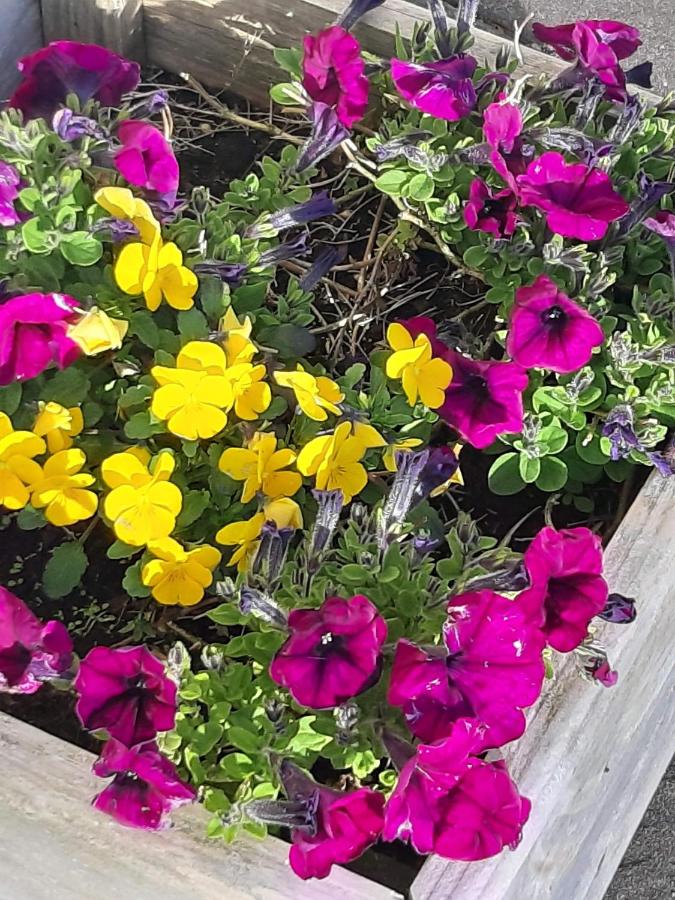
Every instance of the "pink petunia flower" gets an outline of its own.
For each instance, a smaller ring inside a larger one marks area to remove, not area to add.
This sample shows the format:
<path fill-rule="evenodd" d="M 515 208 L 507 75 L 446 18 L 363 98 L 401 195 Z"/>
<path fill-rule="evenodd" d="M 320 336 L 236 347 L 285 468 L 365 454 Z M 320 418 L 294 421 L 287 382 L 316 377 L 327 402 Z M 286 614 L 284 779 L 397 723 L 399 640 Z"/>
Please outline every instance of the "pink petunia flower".
<path fill-rule="evenodd" d="M 271 663 L 269 673 L 271 678 L 288 689 L 295 701 L 301 705 L 315 709 L 332 708 L 359 694 L 373 684 L 379 673 L 381 648 L 387 633 L 386 623 L 372 603 L 366 597 L 358 595 L 348 600 L 337 597 L 328 598 L 319 609 L 298 609 L 291 611 L 288 620 L 290 635 Z"/>
<path fill-rule="evenodd" d="M 82 661 L 73 685 L 79 695 L 76 712 L 84 728 L 91 731 L 102 729 L 107 731 L 109 735 L 129 747 L 155 739 L 157 733 L 171 730 L 175 724 L 177 688 L 175 683 L 166 675 L 164 664 L 143 646 L 115 649 L 99 646 L 92 649 Z"/>
<path fill-rule="evenodd" d="M 554 26 L 547 26 L 540 23 L 533 23 L 532 30 L 537 40 L 550 45 L 563 60 L 572 61 L 577 57 L 577 43 L 575 39 L 575 30 L 580 24 L 591 30 L 599 42 L 611 48 L 617 59 L 622 60 L 632 55 L 642 44 L 640 33 L 638 29 L 615 20 L 582 20 L 572 23 Z"/>
<path fill-rule="evenodd" d="M 549 151 L 530 163 L 525 173 L 517 178 L 521 204 L 534 206 L 545 213 L 548 226 L 553 232 L 566 237 L 589 241 L 599 240 L 605 236 L 610 223 L 620 218 L 628 212 L 629 205 L 613 187 L 610 177 L 604 172 L 590 168 L 582 163 L 569 164 L 559 152 Z"/>
<path fill-rule="evenodd" d="M 15 167 L 0 160 L 0 226 L 10 227 L 21 222 L 21 217 L 14 207 L 14 202 L 18 197 L 19 193 L 20 177 Z"/>
<path fill-rule="evenodd" d="M 649 230 L 659 235 L 669 247 L 675 247 L 675 212 L 664 210 L 660 210 L 644 220 L 644 226 Z"/>
<path fill-rule="evenodd" d="M 460 54 L 449 58 L 429 63 L 414 63 L 397 59 L 391 59 L 391 76 L 398 93 L 413 107 L 432 116 L 449 121 L 458 121 L 471 113 L 477 104 L 477 93 L 472 79 L 478 63 L 472 56 Z"/>
<path fill-rule="evenodd" d="M 0 586 L 0 692 L 30 694 L 35 693 L 45 681 L 60 677 L 68 670 L 72 662 L 72 642 L 65 626 L 57 621 L 50 621 L 45 624 L 35 617 L 25 604 L 6 588 Z"/>
<path fill-rule="evenodd" d="M 293 828 L 291 832 L 292 846 L 289 855 L 289 862 L 294 872 L 302 879 L 326 877 L 334 864 L 345 864 L 357 858 L 379 838 L 384 824 L 383 811 L 385 799 L 383 794 L 368 788 L 363 788 L 349 792 L 343 792 L 319 785 L 292 763 L 285 761 L 281 764 L 280 777 L 290 800 L 307 804 L 313 812 L 313 822 L 311 828 Z"/>
<path fill-rule="evenodd" d="M 131 184 L 159 194 L 168 205 L 174 205 L 179 181 L 179 166 L 171 146 L 160 131 L 153 125 L 139 121 L 127 120 L 121 124 L 118 132 L 121 148 L 116 151 L 114 158 L 115 165 L 124 178 Z"/>
<path fill-rule="evenodd" d="M 0 304 L 0 385 L 6 385 L 14 381 L 23 381 L 36 377 L 54 362 L 60 369 L 69 366 L 79 357 L 81 351 L 78 345 L 67 336 L 67 325 L 76 318 L 76 301 L 71 297 L 57 293 L 49 294 L 36 293 L 11 298 Z"/>
<path fill-rule="evenodd" d="M 487 762 L 478 756 L 485 750 L 484 728 L 471 719 L 461 719 L 454 724 L 449 737 L 432 744 L 421 744 L 402 768 L 398 782 L 385 807 L 385 822 L 382 836 L 385 841 L 407 840 L 419 854 L 435 853 L 449 859 L 465 861 L 480 860 L 496 855 L 506 846 L 513 849 L 520 842 L 522 829 L 529 816 L 531 803 L 519 794 L 504 761 Z"/>
<path fill-rule="evenodd" d="M 497 239 L 510 237 L 514 233 L 519 220 L 518 211 L 518 199 L 511 189 L 507 189 L 495 192 L 481 178 L 476 178 L 470 184 L 469 197 L 463 211 L 465 223 L 472 230 L 488 233 Z"/>
<path fill-rule="evenodd" d="M 496 102 L 489 105 L 485 110 L 483 116 L 483 130 L 484 138 L 493 150 L 509 154 L 513 151 L 522 132 L 523 126 L 522 113 L 517 105 L 509 102 Z"/>
<path fill-rule="evenodd" d="M 532 285 L 519 288 L 516 292 L 516 301 L 511 313 L 506 345 L 507 352 L 513 360 L 525 368 L 536 367 L 559 373 L 569 373 L 574 372 L 586 365 L 591 358 L 593 349 L 604 342 L 604 334 L 600 325 L 590 313 L 572 300 L 547 276 L 541 274 Z"/>
<path fill-rule="evenodd" d="M 608 660 L 601 657 L 596 658 L 588 661 L 586 668 L 587 675 L 602 686 L 607 688 L 613 686 L 618 682 L 619 676 L 618 672 L 612 669 Z"/>
<path fill-rule="evenodd" d="M 532 585 L 518 597 L 520 603 L 529 609 L 534 621 L 539 621 L 548 643 L 559 652 L 570 652 L 585 639 L 590 621 L 604 610 L 608 596 L 608 586 L 602 575 L 603 558 L 600 538 L 586 527 L 558 530 L 546 526 L 536 536 L 524 554 L 524 561 Z"/>
<path fill-rule="evenodd" d="M 155 831 L 170 827 L 170 814 L 180 806 L 195 801 L 197 795 L 193 787 L 182 781 L 174 764 L 160 753 L 155 742 L 145 743 L 130 749 L 118 740 L 112 739 L 105 744 L 101 756 L 93 765 L 93 773 L 102 778 L 114 777 L 112 782 L 92 800 L 94 808 L 110 816 L 124 826 Z"/>
<path fill-rule="evenodd" d="M 367 109 L 369 84 L 358 40 L 337 24 L 321 31 L 316 35 L 306 35 L 303 42 L 304 53 L 302 64 L 303 76 L 302 83 L 310 98 L 335 109 L 340 123 L 349 129 L 363 117 Z"/>
<path fill-rule="evenodd" d="M 25 119 L 42 117 L 50 121 L 57 109 L 65 104 L 68 94 L 75 93 L 82 105 L 92 98 L 109 107 L 119 106 L 123 94 L 135 90 L 140 80 L 140 66 L 96 44 L 87 44 L 71 41 L 56 41 L 43 48 L 20 59 L 16 64 L 24 79 L 9 100 L 9 106 L 21 110 Z"/>

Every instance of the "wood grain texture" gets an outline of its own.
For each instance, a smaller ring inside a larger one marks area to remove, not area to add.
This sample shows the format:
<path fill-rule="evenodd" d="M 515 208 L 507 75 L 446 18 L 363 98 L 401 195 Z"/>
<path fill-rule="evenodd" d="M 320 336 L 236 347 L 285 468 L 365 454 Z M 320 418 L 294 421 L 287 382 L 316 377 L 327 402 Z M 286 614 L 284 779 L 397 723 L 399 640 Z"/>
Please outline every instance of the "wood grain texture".
<path fill-rule="evenodd" d="M 144 62 L 145 47 L 143 29 L 143 0 L 42 0 L 42 12 L 45 41 L 68 39 L 103 45 L 121 55 Z"/>
<path fill-rule="evenodd" d="M 675 733 L 675 580 L 671 566 L 675 544 L 675 479 L 665 480 L 654 471 L 634 503 L 606 551 L 606 570 L 611 589 L 637 598 L 638 617 L 630 627 L 604 624 L 597 630 L 619 675 L 618 685 L 606 691 L 584 681 L 577 675 L 572 658 L 556 656 L 557 677 L 530 714 L 527 733 L 505 753 L 521 792 L 532 800 L 532 812 L 519 847 L 491 860 L 465 865 L 434 858 L 426 862 L 411 891 L 413 900 L 601 900 L 671 758 Z"/>
<path fill-rule="evenodd" d="M 40 12 L 40 0 L 0 0 L 0 100 L 9 96 L 19 81 L 19 75 L 14 64 L 18 58 L 39 48 L 42 44 L 42 30 Z"/>
<path fill-rule="evenodd" d="M 174 817 L 177 826 L 165 833 L 145 833 L 123 828 L 90 807 L 91 798 L 106 783 L 90 775 L 93 755 L 0 713 L 0 900 L 82 900 L 99 897 L 113 900 L 315 900 L 402 900 L 396 893 L 336 866 L 328 879 L 304 883 L 293 874 L 286 861 L 288 845 L 276 839 L 237 842 L 230 846 L 204 838 L 207 815 L 200 807 L 179 810 Z"/>

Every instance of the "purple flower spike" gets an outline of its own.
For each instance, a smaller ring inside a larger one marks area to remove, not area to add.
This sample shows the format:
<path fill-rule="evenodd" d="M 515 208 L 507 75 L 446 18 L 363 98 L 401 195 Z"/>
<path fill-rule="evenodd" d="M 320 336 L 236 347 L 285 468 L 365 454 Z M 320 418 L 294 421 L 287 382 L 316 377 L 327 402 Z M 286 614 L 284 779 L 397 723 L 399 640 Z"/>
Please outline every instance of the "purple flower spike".
<path fill-rule="evenodd" d="M 598 616 L 606 621 L 616 624 L 629 624 L 633 622 L 637 616 L 637 612 L 634 598 L 628 597 L 619 593 L 609 593 L 605 606 Z"/>
<path fill-rule="evenodd" d="M 81 352 L 79 346 L 67 336 L 67 327 L 77 316 L 75 299 L 61 294 L 35 294 L 13 297 L 0 305 L 0 385 L 7 385 L 14 381 L 22 381 L 35 378 L 49 366 L 55 364 L 60 368 L 66 368 L 79 357 Z"/>
<path fill-rule="evenodd" d="M 312 122 L 312 133 L 300 150 L 296 161 L 295 168 L 297 172 L 302 172 L 319 162 L 335 150 L 350 134 L 349 130 L 341 123 L 335 110 L 327 104 L 316 101 L 311 106 L 309 115 Z"/>
<path fill-rule="evenodd" d="M 175 725 L 177 685 L 166 675 L 164 664 L 144 647 L 113 649 L 99 646 L 92 649 L 82 661 L 74 685 L 79 695 L 76 712 L 84 728 L 91 731 L 105 729 L 111 737 L 130 747 L 143 742 L 154 740 L 158 732 L 170 731 Z"/>
<path fill-rule="evenodd" d="M 328 598 L 319 609 L 298 609 L 291 611 L 288 620 L 290 636 L 275 656 L 269 668 L 270 678 L 288 689 L 295 701 L 301 705 L 315 709 L 332 708 L 361 693 L 373 684 L 379 673 L 381 648 L 387 633 L 386 623 L 375 607 L 366 597 L 358 595 L 348 600 L 337 597 Z"/>
<path fill-rule="evenodd" d="M 602 436 L 608 438 L 611 446 L 610 457 L 614 461 L 626 458 L 632 450 L 643 450 L 642 446 L 634 430 L 634 416 L 631 407 L 625 404 L 617 404 L 608 414 L 602 429 Z"/>
<path fill-rule="evenodd" d="M 228 263 L 217 260 L 208 260 L 194 265 L 194 272 L 199 276 L 212 276 L 218 278 L 225 283 L 233 287 L 239 286 L 248 268 L 248 264 L 238 263 Z"/>
<path fill-rule="evenodd" d="M 328 246 L 321 251 L 313 262 L 311 267 L 299 282 L 299 286 L 305 291 L 309 292 L 313 290 L 322 278 L 335 266 L 339 264 L 345 259 L 347 252 L 347 248 L 344 244 L 337 246 Z"/>
<path fill-rule="evenodd" d="M 38 620 L 22 601 L 7 589 L 0 586 L 0 692 L 31 694 L 36 692 L 44 681 L 59 678 L 68 670 L 72 662 L 72 642 L 64 625 L 56 620 L 44 624 Z"/>
<path fill-rule="evenodd" d="M 472 56 L 460 54 L 450 58 L 428 63 L 418 64 L 397 59 L 391 59 L 391 76 L 398 93 L 413 107 L 432 116 L 449 121 L 458 121 L 471 113 L 476 106 L 477 96 L 472 78 L 478 64 Z"/>
<path fill-rule="evenodd" d="M 517 177 L 521 204 L 534 206 L 545 213 L 548 226 L 553 232 L 569 238 L 577 238 L 584 241 L 594 241 L 604 238 L 610 223 L 620 218 L 628 212 L 629 206 L 620 194 L 615 191 L 608 175 L 602 171 L 589 168 L 582 163 L 568 164 L 560 153 L 550 150 L 529 164 L 525 174 Z"/>
<path fill-rule="evenodd" d="M 246 236 L 254 239 L 271 236 L 279 232 L 295 226 L 303 225 L 318 219 L 333 215 L 338 211 L 335 203 L 329 196 L 327 191 L 321 191 L 316 193 L 308 200 L 298 204 L 284 208 L 269 215 L 266 219 L 254 224 L 247 229 Z"/>
<path fill-rule="evenodd" d="M 93 807 L 110 816 L 124 826 L 155 831 L 170 827 L 170 815 L 175 809 L 196 799 L 196 790 L 181 780 L 175 766 L 160 753 L 154 742 L 146 743 L 130 749 L 118 740 L 112 739 L 105 744 L 100 758 L 94 763 L 93 773 L 102 778 L 114 777 L 112 782 L 93 800 Z"/>
<path fill-rule="evenodd" d="M 348 31 L 366 14 L 382 5 L 386 0 L 350 0 L 349 4 L 337 20 L 336 24 Z"/>
<path fill-rule="evenodd" d="M 517 197 L 510 188 L 495 192 L 481 178 L 475 178 L 470 185 L 469 197 L 463 211 L 466 224 L 471 230 L 487 233 L 498 239 L 508 238 L 512 236 L 519 222 Z"/>
<path fill-rule="evenodd" d="M 572 301 L 548 276 L 540 275 L 532 285 L 519 288 L 516 292 L 516 301 L 511 313 L 506 348 L 512 359 L 525 368 L 536 367 L 563 374 L 574 372 L 586 365 L 590 359 L 594 348 L 600 346 L 604 340 L 604 333 L 598 322 L 583 307 Z"/>
<path fill-rule="evenodd" d="M 14 202 L 17 198 L 19 194 L 20 178 L 18 171 L 10 164 L 0 161 L 0 226 L 11 227 L 21 222 L 21 217 L 14 207 Z"/>
<path fill-rule="evenodd" d="M 70 41 L 56 41 L 32 54 L 25 56 L 18 61 L 17 66 L 23 77 L 23 81 L 10 99 L 9 107 L 22 110 L 25 120 L 40 117 L 50 120 L 59 107 L 64 105 L 68 94 L 75 93 L 82 105 L 92 98 L 109 107 L 119 106 L 123 94 L 133 91 L 138 85 L 140 78 L 140 65 L 123 58 L 101 46 Z"/>
<path fill-rule="evenodd" d="M 127 120 L 119 126 L 118 136 L 122 146 L 116 152 L 114 158 L 115 165 L 124 178 L 131 184 L 159 194 L 164 205 L 171 206 L 175 203 L 179 180 L 179 167 L 171 146 L 158 129 L 145 122 Z"/>

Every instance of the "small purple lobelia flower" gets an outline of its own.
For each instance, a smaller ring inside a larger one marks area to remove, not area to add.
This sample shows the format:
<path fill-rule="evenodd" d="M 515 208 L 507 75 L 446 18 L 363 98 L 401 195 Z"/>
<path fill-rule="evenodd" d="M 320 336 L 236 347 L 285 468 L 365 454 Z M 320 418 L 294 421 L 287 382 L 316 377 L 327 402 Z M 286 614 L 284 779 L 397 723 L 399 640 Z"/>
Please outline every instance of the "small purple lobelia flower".
<path fill-rule="evenodd" d="M 610 223 L 620 218 L 628 212 L 629 205 L 614 189 L 610 178 L 605 172 L 587 167 L 582 163 L 569 164 L 559 152 L 549 151 L 530 163 L 525 173 L 517 178 L 520 201 L 525 206 L 533 206 L 544 212 L 548 226 L 553 232 L 569 238 L 575 238 L 585 241 L 593 241 L 604 238 Z"/>
<path fill-rule="evenodd" d="M 74 685 L 79 695 L 76 712 L 84 728 L 91 731 L 106 730 L 110 736 L 130 747 L 137 744 L 154 740 L 158 732 L 170 731 L 175 725 L 177 685 L 166 675 L 164 664 L 143 646 L 115 649 L 100 646 L 92 649 L 82 661 Z"/>
<path fill-rule="evenodd" d="M 313 811 L 311 827 L 294 827 L 291 832 L 292 845 L 289 855 L 289 862 L 294 872 L 302 879 L 326 877 L 334 864 L 345 864 L 357 858 L 379 838 L 384 823 L 383 810 L 385 799 L 382 793 L 365 787 L 351 792 L 338 791 L 318 784 L 296 766 L 284 760 L 280 767 L 280 778 L 289 800 L 306 804 Z"/>
<path fill-rule="evenodd" d="M 288 617 L 289 637 L 275 656 L 269 668 L 269 674 L 273 681 L 287 688 L 296 702 L 304 706 L 315 709 L 332 708 L 359 694 L 371 686 L 378 677 L 380 665 L 380 651 L 386 637 L 387 626 L 375 607 L 366 597 L 358 595 L 348 600 L 337 597 L 327 598 L 319 609 L 294 609 Z"/>
<path fill-rule="evenodd" d="M 315 100 L 310 107 L 309 116 L 312 123 L 312 130 L 309 137 L 299 151 L 294 168 L 298 172 L 302 172 L 319 162 L 335 150 L 350 134 L 349 129 L 341 123 L 335 110 L 332 106 Z"/>
<path fill-rule="evenodd" d="M 628 597 L 617 592 L 609 594 L 604 608 L 598 615 L 598 617 L 614 624 L 629 624 L 633 622 L 637 616 L 637 612 L 634 598 Z"/>
<path fill-rule="evenodd" d="M 64 625 L 56 620 L 44 624 L 38 620 L 22 601 L 7 589 L 0 586 L 0 692 L 31 694 L 36 692 L 44 681 L 59 678 L 68 670 L 72 662 L 72 642 Z"/>
<path fill-rule="evenodd" d="M 93 765 L 93 773 L 102 778 L 113 777 L 113 781 L 93 799 L 93 807 L 110 816 L 124 826 L 155 831 L 170 827 L 170 815 L 175 809 L 196 799 L 196 792 L 194 788 L 182 781 L 174 764 L 160 753 L 155 742 L 150 742 L 129 748 L 118 740 L 110 739 L 104 746 L 101 756 Z"/>
<path fill-rule="evenodd" d="M 367 109 L 369 86 L 359 41 L 338 24 L 321 30 L 317 35 L 306 35 L 303 42 L 302 84 L 310 98 L 335 109 L 338 120 L 345 128 L 350 128 L 363 117 Z"/>
<path fill-rule="evenodd" d="M 298 225 L 303 225 L 318 219 L 333 215 L 338 211 L 335 203 L 329 196 L 327 191 L 321 191 L 316 193 L 308 200 L 279 210 L 248 227 L 246 236 L 254 239 L 273 236 L 279 232 Z"/>
<path fill-rule="evenodd" d="M 449 736 L 432 744 L 420 744 L 401 770 L 398 782 L 385 806 L 383 839 L 387 841 L 401 840 L 409 842 L 419 854 L 433 853 L 449 859 L 469 861 L 483 859 L 496 855 L 506 846 L 513 848 L 520 842 L 522 828 L 529 816 L 530 801 L 519 795 L 503 760 L 488 762 L 480 757 L 486 748 L 484 727 L 472 719 L 462 718 L 453 725 Z"/>
<path fill-rule="evenodd" d="M 472 230 L 485 232 L 492 235 L 496 239 L 510 238 L 515 230 L 519 221 L 518 208 L 518 199 L 511 189 L 507 188 L 496 192 L 485 182 L 479 178 L 475 178 L 471 183 L 469 191 L 469 197 L 464 207 L 463 214 L 466 225 Z"/>
<path fill-rule="evenodd" d="M 471 55 L 459 54 L 450 58 L 428 63 L 414 63 L 397 59 L 391 59 L 391 76 L 398 93 L 413 107 L 432 116 L 449 121 L 458 121 L 471 113 L 477 105 L 477 94 L 472 79 L 478 63 Z"/>
<path fill-rule="evenodd" d="M 70 41 L 56 41 L 43 48 L 20 59 L 17 66 L 23 77 L 23 81 L 9 100 L 9 107 L 22 110 L 25 120 L 40 117 L 50 120 L 59 107 L 64 105 L 68 94 L 75 93 L 82 105 L 92 98 L 109 107 L 119 106 L 123 95 L 135 89 L 140 81 L 140 65 L 123 58 L 101 46 Z"/>
<path fill-rule="evenodd" d="M 15 167 L 0 160 L 0 226 L 11 227 L 22 221 L 20 214 L 15 209 L 14 202 L 19 196 L 21 178 Z"/>
<path fill-rule="evenodd" d="M 71 297 L 57 293 L 47 294 L 35 293 L 11 298 L 0 305 L 0 385 L 7 385 L 14 381 L 28 380 L 36 377 L 53 363 L 62 369 L 72 364 L 82 354 L 79 346 L 67 336 L 68 325 L 76 318 L 76 301 Z"/>
<path fill-rule="evenodd" d="M 127 120 L 120 125 L 118 132 L 121 147 L 115 152 L 114 161 L 116 168 L 129 183 L 160 195 L 164 204 L 171 206 L 175 202 L 179 181 L 179 166 L 170 144 L 156 127 L 146 122 Z"/>
<path fill-rule="evenodd" d="M 590 359 L 594 348 L 600 346 L 604 340 L 604 333 L 599 323 L 583 307 L 572 301 L 548 276 L 540 275 L 533 284 L 519 288 L 516 292 L 516 300 L 510 316 L 506 347 L 508 353 L 513 360 L 525 368 L 537 367 L 562 374 L 574 372 L 586 365 Z"/>

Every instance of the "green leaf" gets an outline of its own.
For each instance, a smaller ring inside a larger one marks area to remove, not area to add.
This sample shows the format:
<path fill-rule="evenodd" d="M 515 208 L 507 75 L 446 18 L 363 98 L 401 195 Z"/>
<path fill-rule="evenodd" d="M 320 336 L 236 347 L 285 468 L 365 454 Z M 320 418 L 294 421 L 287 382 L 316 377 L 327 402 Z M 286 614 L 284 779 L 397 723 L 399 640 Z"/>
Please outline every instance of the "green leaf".
<path fill-rule="evenodd" d="M 364 779 L 379 766 L 380 761 L 371 750 L 364 751 L 355 753 L 351 761 L 351 767 L 355 776 L 360 779 Z"/>
<path fill-rule="evenodd" d="M 242 727 L 236 726 L 232 726 L 227 729 L 227 739 L 234 747 L 247 753 L 257 753 L 261 748 L 260 741 L 258 737 Z"/>
<path fill-rule="evenodd" d="M 560 458 L 553 456 L 546 456 L 541 461 L 541 471 L 535 483 L 540 490 L 547 492 L 553 492 L 561 489 L 567 481 L 568 475 L 567 465 Z"/>
<path fill-rule="evenodd" d="M 384 172 L 375 180 L 374 184 L 377 189 L 391 196 L 397 196 L 401 195 L 404 185 L 408 182 L 409 174 L 407 170 L 395 169 L 391 169 Z"/>
<path fill-rule="evenodd" d="M 20 406 L 22 394 L 22 386 L 20 382 L 15 382 L 0 388 L 0 411 L 10 416 L 14 415 Z"/>
<path fill-rule="evenodd" d="M 144 440 L 164 430 L 161 423 L 154 422 L 151 418 L 151 413 L 147 410 L 133 414 L 124 426 L 124 432 L 126 437 L 132 440 Z"/>
<path fill-rule="evenodd" d="M 39 254 L 48 254 L 55 247 L 56 241 L 56 235 L 52 232 L 42 230 L 39 218 L 32 218 L 25 222 L 21 229 L 21 233 L 24 245 L 30 253 Z"/>
<path fill-rule="evenodd" d="M 498 495 L 509 495 L 517 493 L 525 486 L 520 474 L 519 467 L 519 453 L 510 452 L 500 455 L 493 463 L 488 474 L 488 483 L 491 490 Z"/>
<path fill-rule="evenodd" d="M 176 521 L 176 531 L 182 531 L 200 518 L 204 511 L 208 508 L 210 501 L 210 493 L 206 490 L 189 490 L 184 496 L 184 500 L 182 509 Z"/>
<path fill-rule="evenodd" d="M 108 558 L 115 560 L 118 559 L 125 559 L 130 558 L 134 555 L 139 552 L 141 548 L 132 546 L 118 540 L 115 540 L 112 545 L 109 546 L 106 554 Z"/>
<path fill-rule="evenodd" d="M 479 269 L 485 262 L 488 257 L 488 251 L 482 246 L 479 245 L 468 248 L 463 255 L 463 262 L 469 267 L 475 269 Z"/>
<path fill-rule="evenodd" d="M 363 566 L 356 564 L 348 564 L 341 567 L 339 571 L 339 578 L 343 581 L 354 583 L 361 583 L 367 580 L 369 574 L 367 569 Z"/>
<path fill-rule="evenodd" d="M 143 344 L 151 349 L 156 350 L 160 344 L 160 338 L 159 329 L 152 316 L 148 311 L 143 310 L 134 313 L 129 320 L 130 325 L 129 329 L 130 333 L 136 335 Z"/>
<path fill-rule="evenodd" d="M 541 460 L 538 458 L 533 458 L 524 453 L 519 454 L 519 474 L 523 481 L 528 484 L 536 481 L 540 473 L 541 467 Z"/>
<path fill-rule="evenodd" d="M 285 360 L 305 357 L 314 351 L 316 347 L 316 337 L 305 327 L 287 323 L 276 326 L 269 326 L 262 329 L 257 336 L 258 343 L 277 350 L 281 359 Z"/>
<path fill-rule="evenodd" d="M 283 82 L 272 86 L 270 89 L 270 97 L 276 103 L 283 106 L 290 106 L 297 105 L 302 96 L 300 85 L 296 83 L 288 82 Z"/>
<path fill-rule="evenodd" d="M 191 745 L 196 752 L 202 757 L 206 755 L 217 745 L 221 738 L 223 733 L 223 726 L 215 722 L 209 721 L 196 727 L 191 738 Z"/>
<path fill-rule="evenodd" d="M 80 543 L 71 541 L 62 544 L 54 549 L 44 571 L 43 578 L 43 587 L 46 594 L 53 599 L 65 597 L 73 591 L 80 583 L 88 564 L 88 560 L 84 549 Z"/>
<path fill-rule="evenodd" d="M 208 337 L 209 331 L 207 319 L 201 311 L 194 307 L 186 311 L 180 311 L 177 316 L 177 322 L 178 330 L 182 337 L 188 341 L 204 339 Z"/>
<path fill-rule="evenodd" d="M 405 195 L 414 200 L 421 202 L 428 200 L 433 196 L 435 187 L 434 179 L 425 173 L 418 173 L 406 184 Z"/>
<path fill-rule="evenodd" d="M 568 434 L 564 429 L 554 425 L 546 425 L 540 431 L 537 440 L 537 444 L 544 448 L 548 454 L 556 454 L 562 451 L 566 446 L 568 442 Z"/>
<path fill-rule="evenodd" d="M 89 379 L 83 371 L 76 366 L 71 366 L 53 375 L 41 390 L 40 398 L 47 401 L 54 401 L 66 407 L 72 407 L 83 402 L 87 396 L 91 387 Z"/>
<path fill-rule="evenodd" d="M 64 258 L 73 265 L 84 267 L 91 266 L 99 261 L 103 253 L 103 244 L 87 231 L 76 231 L 61 239 L 59 248 Z"/>
<path fill-rule="evenodd" d="M 217 624 L 225 626 L 239 624 L 243 621 L 243 617 L 235 603 L 224 603 L 205 613 L 207 617 Z"/>
<path fill-rule="evenodd" d="M 288 73 L 299 78 L 301 74 L 301 66 L 302 52 L 297 48 L 276 48 L 273 52 L 274 58 L 278 65 Z"/>
<path fill-rule="evenodd" d="M 199 301 L 202 309 L 206 315 L 211 320 L 216 321 L 224 314 L 226 307 L 225 299 L 228 295 L 226 287 L 219 278 L 211 276 L 201 276 L 199 286 Z"/>
<path fill-rule="evenodd" d="M 600 436 L 588 430 L 578 432 L 575 445 L 578 455 L 584 461 L 593 465 L 603 465 L 609 461 L 609 452 L 605 453 L 602 448 Z"/>
<path fill-rule="evenodd" d="M 21 530 L 30 531 L 43 527 L 47 524 L 43 510 L 38 510 L 31 506 L 25 506 L 18 514 L 16 518 L 16 523 Z"/>
<path fill-rule="evenodd" d="M 340 385 L 348 389 L 353 389 L 356 385 L 363 377 L 366 371 L 366 366 L 362 363 L 353 363 L 347 370 L 343 376 L 339 379 Z"/>
<path fill-rule="evenodd" d="M 302 717 L 298 723 L 298 731 L 289 742 L 288 747 L 295 752 L 305 750 L 318 752 L 331 742 L 332 736 L 317 732 L 313 727 L 317 717 L 313 715 Z"/>
<path fill-rule="evenodd" d="M 256 765 L 247 754 L 236 752 L 227 755 L 220 760 L 219 765 L 219 769 L 228 780 L 240 781 L 256 772 Z"/>
<path fill-rule="evenodd" d="M 122 587 L 130 597 L 142 598 L 150 596 L 151 590 L 142 583 L 141 574 L 142 566 L 140 560 L 127 568 L 125 575 L 122 582 Z"/>

